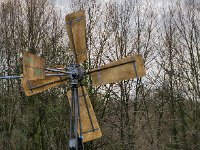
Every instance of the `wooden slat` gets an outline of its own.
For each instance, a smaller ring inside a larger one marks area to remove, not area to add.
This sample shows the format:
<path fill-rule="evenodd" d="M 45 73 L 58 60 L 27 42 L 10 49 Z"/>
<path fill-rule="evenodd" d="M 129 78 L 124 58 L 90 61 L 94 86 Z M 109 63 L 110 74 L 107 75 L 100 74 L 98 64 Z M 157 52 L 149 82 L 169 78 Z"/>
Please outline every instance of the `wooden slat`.
<path fill-rule="evenodd" d="M 139 55 L 131 56 L 129 56 L 120 60 L 118 60 L 100 67 L 97 69 L 92 70 L 91 76 L 92 78 L 92 82 L 94 86 L 108 84 L 108 83 L 112 83 L 124 80 L 133 79 L 137 77 L 141 77 L 145 75 L 146 73 L 144 66 L 144 63 L 141 55 L 137 54 Z M 104 69 L 105 70 L 97 71 L 100 69 Z M 108 69 L 105 69 L 106 68 Z"/>
<path fill-rule="evenodd" d="M 44 79 L 34 80 L 26 80 L 24 77 L 22 80 L 22 86 L 26 95 L 29 96 L 33 95 L 34 94 L 42 92 L 49 89 L 65 83 L 68 82 L 67 77 L 62 77 L 50 76 L 52 77 L 48 76 L 50 77 L 45 77 Z M 48 74 L 55 73 L 53 72 L 48 72 Z M 36 87 L 38 88 L 33 88 Z"/>
<path fill-rule="evenodd" d="M 44 79 L 45 75 L 45 59 L 42 58 L 32 54 L 28 52 L 25 52 L 24 50 L 23 55 L 23 78 L 25 78 L 27 80 L 31 80 Z"/>
<path fill-rule="evenodd" d="M 86 42 L 86 24 L 85 11 L 83 10 L 81 11 L 75 12 L 70 14 L 66 16 L 66 26 L 72 49 L 75 53 L 77 61 L 77 63 L 81 63 L 87 59 Z"/>
<path fill-rule="evenodd" d="M 101 137 L 102 135 L 98 122 L 89 97 L 87 91 L 85 87 L 83 87 L 83 91 L 81 87 L 79 87 L 78 90 L 79 99 L 80 107 L 80 114 L 82 126 L 83 138 L 83 142 L 87 142 Z M 68 91 L 67 95 L 70 101 L 71 101 L 71 91 Z M 89 115 L 90 113 L 91 118 L 91 122 L 90 119 Z M 86 100 L 85 98 L 84 100 L 84 96 L 85 95 Z M 87 111 L 87 107 L 88 105 L 88 109 Z M 83 96 L 83 92 L 84 94 Z M 89 112 L 88 111 L 89 109 Z"/>

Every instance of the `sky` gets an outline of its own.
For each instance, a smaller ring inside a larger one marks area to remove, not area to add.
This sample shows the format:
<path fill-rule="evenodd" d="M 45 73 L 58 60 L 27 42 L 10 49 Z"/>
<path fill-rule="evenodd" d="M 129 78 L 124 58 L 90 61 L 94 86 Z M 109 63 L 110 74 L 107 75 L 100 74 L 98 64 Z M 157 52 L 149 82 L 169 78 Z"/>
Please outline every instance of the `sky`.
<path fill-rule="evenodd" d="M 50 0 L 54 2 L 55 2 L 56 6 L 62 9 L 63 13 L 65 13 L 69 11 L 70 9 L 70 5 L 69 7 L 71 0 Z M 168 5 L 170 1 L 171 0 L 142 0 L 145 1 L 143 2 L 147 1 L 152 3 L 155 8 L 162 8 Z M 111 1 L 111 0 L 98 0 L 98 2 L 101 1 L 103 3 L 105 3 Z M 114 0 L 112 1 L 116 1 L 120 3 L 121 2 L 125 0 Z M 141 0 L 137 0 L 139 1 L 137 2 L 143 1 Z"/>
<path fill-rule="evenodd" d="M 63 10 L 68 9 L 70 8 L 68 8 L 71 0 L 49 0 L 55 2 L 55 4 Z M 153 5 L 154 3 L 154 6 L 158 7 L 162 7 L 162 6 L 167 4 L 170 0 L 147 0 L 145 1 L 152 2 Z M 105 3 L 111 1 L 111 0 L 98 0 L 98 2 L 101 1 L 103 3 Z M 122 1 L 121 2 L 125 0 L 113 0 L 118 2 Z M 7 1 L 5 0 L 0 0 L 0 2 Z M 142 0 L 138 0 L 138 2 L 140 1 Z"/>
<path fill-rule="evenodd" d="M 162 8 L 166 6 L 170 3 L 170 0 L 138 0 L 138 2 L 143 1 L 144 1 L 145 4 L 145 1 L 150 2 L 157 8 Z M 70 9 L 65 7 L 69 7 L 70 1 L 72 0 L 51 0 L 54 1 L 56 5 L 64 10 L 65 9 Z M 98 0 L 98 2 L 102 1 L 100 2 L 105 3 L 111 1 L 111 0 Z M 125 1 L 123 0 L 112 0 L 114 1 L 115 1 L 120 2 L 118 3 Z"/>

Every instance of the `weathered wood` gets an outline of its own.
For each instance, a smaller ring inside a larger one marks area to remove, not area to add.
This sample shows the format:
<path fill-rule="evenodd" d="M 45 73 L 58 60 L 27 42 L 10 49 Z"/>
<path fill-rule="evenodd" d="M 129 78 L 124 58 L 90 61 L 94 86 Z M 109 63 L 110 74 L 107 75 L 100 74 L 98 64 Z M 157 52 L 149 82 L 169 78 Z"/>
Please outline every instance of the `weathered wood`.
<path fill-rule="evenodd" d="M 34 94 L 42 92 L 49 89 L 65 83 L 68 82 L 67 77 L 62 77 L 51 76 L 47 77 L 43 78 L 45 79 L 33 80 L 28 80 L 25 78 L 22 79 L 22 86 L 26 95 L 29 96 L 30 96 Z M 54 74 L 54 72 L 48 72 L 48 74 Z"/>
<path fill-rule="evenodd" d="M 124 80 L 133 79 L 137 77 L 140 77 L 145 76 L 146 73 L 143 60 L 141 55 L 138 54 L 134 56 L 129 56 L 125 58 L 112 62 L 103 66 L 101 66 L 97 69 L 95 69 L 91 71 L 92 83 L 94 86 L 101 85 L 105 84 L 112 83 Z"/>
<path fill-rule="evenodd" d="M 23 78 L 25 78 L 27 80 L 31 80 L 44 79 L 45 75 L 45 59 L 24 51 L 23 54 Z"/>
<path fill-rule="evenodd" d="M 85 87 L 83 87 L 83 91 L 81 87 L 79 87 L 78 90 L 79 99 L 80 109 L 80 115 L 82 126 L 83 138 L 83 142 L 85 142 L 93 140 L 101 137 L 102 135 L 98 122 L 89 97 L 87 91 Z M 71 100 L 71 91 L 68 91 L 67 94 L 70 102 Z M 84 97 L 85 95 L 85 99 Z M 89 115 L 90 113 L 90 117 Z M 90 119 L 91 117 L 91 121 Z"/>
<path fill-rule="evenodd" d="M 87 59 L 86 42 L 86 22 L 85 11 L 83 10 L 81 11 L 75 12 L 70 14 L 66 16 L 66 26 L 72 49 L 74 51 L 77 62 L 79 64 L 86 60 Z"/>

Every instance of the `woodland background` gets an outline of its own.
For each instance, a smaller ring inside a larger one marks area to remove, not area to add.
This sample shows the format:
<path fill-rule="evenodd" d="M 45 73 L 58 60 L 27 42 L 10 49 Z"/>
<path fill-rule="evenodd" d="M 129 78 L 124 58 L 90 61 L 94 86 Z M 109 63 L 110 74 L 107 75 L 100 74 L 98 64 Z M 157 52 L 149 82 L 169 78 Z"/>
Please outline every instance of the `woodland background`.
<path fill-rule="evenodd" d="M 103 134 L 102 138 L 88 143 L 84 146 L 86 150 L 123 150 L 127 149 L 134 150 L 160 150 L 164 149 L 169 150 L 200 150 L 200 144 L 200 24 L 200 2 L 192 0 L 166 1 L 163 6 L 158 7 L 149 1 L 130 0 L 118 1 L 108 1 L 103 3 L 97 0 L 74 0 L 68 3 L 68 13 L 82 9 L 86 9 L 87 25 L 87 46 L 89 60 L 83 65 L 89 70 L 103 64 L 131 55 L 138 53 L 142 54 L 145 62 L 147 74 L 144 78 L 119 82 L 114 84 L 96 87 L 91 87 L 91 79 L 88 77 L 85 82 L 89 91 L 90 97 L 100 124 Z M 26 97 L 22 89 L 20 80 L 0 80 L 0 149 L 5 150 L 21 150 L 25 149 L 36 150 L 40 149 L 44 150 L 67 149 L 68 144 L 69 126 L 69 104 L 66 95 L 66 90 L 68 87 L 64 85 L 30 97 Z M 22 69 L 20 51 L 24 50 L 28 50 L 33 53 L 40 54 L 45 58 L 48 66 L 53 66 L 59 64 L 66 64 L 70 62 L 72 55 L 65 27 L 63 11 L 56 7 L 54 1 L 42 0 L 8 0 L 0 3 L 0 75 L 21 75 Z"/>

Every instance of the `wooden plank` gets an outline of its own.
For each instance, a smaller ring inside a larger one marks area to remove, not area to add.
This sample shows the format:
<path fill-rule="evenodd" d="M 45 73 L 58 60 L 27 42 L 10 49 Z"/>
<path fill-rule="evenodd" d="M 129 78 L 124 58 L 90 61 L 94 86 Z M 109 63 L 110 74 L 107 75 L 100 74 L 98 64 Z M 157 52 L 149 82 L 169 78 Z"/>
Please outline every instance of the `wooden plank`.
<path fill-rule="evenodd" d="M 45 59 L 42 58 L 32 54 L 28 52 L 25 52 L 24 50 L 23 55 L 23 78 L 25 78 L 27 80 L 31 80 L 44 79 L 45 75 Z"/>
<path fill-rule="evenodd" d="M 143 60 L 141 55 L 138 54 L 134 56 L 129 56 L 120 60 L 118 60 L 100 67 L 97 69 L 92 70 L 91 76 L 92 80 L 92 84 L 95 86 L 100 85 L 117 82 L 120 81 L 124 80 L 133 79 L 137 77 L 140 77 L 145 76 L 146 73 Z M 97 71 L 100 69 L 104 69 L 105 70 Z"/>
<path fill-rule="evenodd" d="M 70 14 L 66 16 L 66 26 L 72 49 L 75 53 L 78 65 L 87 59 L 86 42 L 86 22 L 85 11 L 83 10 L 80 11 L 76 12 Z"/>
<path fill-rule="evenodd" d="M 28 80 L 24 78 L 22 80 L 22 86 L 26 95 L 29 96 L 33 95 L 34 94 L 42 92 L 49 89 L 60 85 L 68 82 L 67 77 L 62 77 L 51 76 L 47 77 L 43 78 L 45 79 L 32 80 Z M 48 74 L 54 74 L 54 72 L 48 72 Z"/>
<path fill-rule="evenodd" d="M 87 91 L 85 87 L 83 87 L 83 91 L 81 87 L 79 87 L 78 90 L 79 99 L 80 107 L 80 114 L 82 126 L 83 138 L 83 142 L 87 142 L 101 137 L 102 135 L 98 122 L 89 97 Z M 70 102 L 71 100 L 71 91 L 68 91 L 67 94 Z M 84 100 L 84 96 L 85 94 L 85 98 Z M 91 115 L 89 117 L 89 113 Z M 91 119 L 90 121 L 90 117 L 91 116 Z"/>
<path fill-rule="evenodd" d="M 30 81 L 22 79 L 22 84 L 24 91 L 27 96 L 31 96 L 31 95 L 39 93 L 45 91 L 49 89 L 65 83 L 67 82 L 67 80 L 63 81 L 63 79 L 61 79 L 58 77 L 45 77 L 45 79 L 35 80 L 28 80 Z M 35 88 L 31 90 L 30 88 L 34 88 L 32 87 L 37 87 L 39 88 Z"/>

